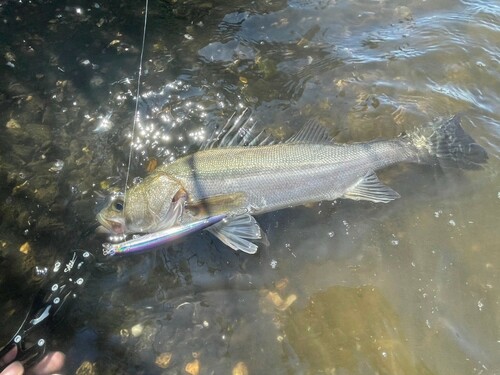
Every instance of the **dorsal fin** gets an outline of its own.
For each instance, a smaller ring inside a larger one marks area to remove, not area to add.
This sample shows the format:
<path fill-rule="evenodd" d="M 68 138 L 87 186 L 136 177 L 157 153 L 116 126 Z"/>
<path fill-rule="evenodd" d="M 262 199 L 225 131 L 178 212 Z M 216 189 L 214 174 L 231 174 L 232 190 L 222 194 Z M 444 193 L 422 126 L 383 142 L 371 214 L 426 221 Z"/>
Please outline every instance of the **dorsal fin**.
<path fill-rule="evenodd" d="M 333 139 L 325 128 L 314 119 L 311 119 L 294 135 L 283 143 L 300 143 L 317 144 L 321 144 L 332 143 Z"/>
<path fill-rule="evenodd" d="M 210 137 L 200 146 L 200 150 L 205 150 L 215 148 L 220 148 L 240 146 L 258 146 L 267 145 L 275 143 L 275 139 L 264 131 L 262 131 L 256 135 L 254 134 L 257 122 L 253 119 L 251 110 L 247 107 L 241 114 L 233 113 L 224 126 L 219 130 L 216 129 Z"/>
<path fill-rule="evenodd" d="M 256 122 L 252 116 L 251 110 L 247 108 L 240 114 L 233 113 L 221 130 L 216 129 L 210 137 L 200 145 L 200 150 L 205 150 L 215 148 L 223 148 L 239 146 L 263 146 L 278 143 L 274 137 L 264 130 L 255 135 Z M 333 139 L 325 128 L 314 119 L 310 119 L 298 132 L 283 143 L 329 144 L 333 142 Z"/>

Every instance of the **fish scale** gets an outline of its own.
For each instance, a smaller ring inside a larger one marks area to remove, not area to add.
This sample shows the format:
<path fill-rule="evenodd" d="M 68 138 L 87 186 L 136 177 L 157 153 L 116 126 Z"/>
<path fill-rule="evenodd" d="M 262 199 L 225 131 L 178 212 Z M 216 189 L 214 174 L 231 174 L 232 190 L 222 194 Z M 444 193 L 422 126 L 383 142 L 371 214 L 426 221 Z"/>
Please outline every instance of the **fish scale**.
<path fill-rule="evenodd" d="M 369 172 L 399 162 L 416 160 L 416 152 L 412 146 L 401 141 L 377 141 L 370 144 L 366 143 L 346 145 L 281 144 L 249 148 L 233 148 L 206 150 L 181 158 L 171 164 L 161 167 L 161 171 L 174 175 L 180 181 L 192 200 L 196 201 L 212 196 L 245 191 L 248 197 L 248 205 L 252 207 L 252 213 L 261 213 L 321 200 L 332 200 L 340 197 L 346 189 L 354 184 Z M 193 165 L 197 170 L 192 170 Z"/>

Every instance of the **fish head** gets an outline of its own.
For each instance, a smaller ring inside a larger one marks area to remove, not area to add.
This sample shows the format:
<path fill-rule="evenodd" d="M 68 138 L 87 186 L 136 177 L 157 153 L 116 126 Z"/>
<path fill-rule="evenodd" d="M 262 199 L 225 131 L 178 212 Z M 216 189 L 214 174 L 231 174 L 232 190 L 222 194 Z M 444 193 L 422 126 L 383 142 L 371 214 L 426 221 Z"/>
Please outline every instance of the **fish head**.
<path fill-rule="evenodd" d="M 100 229 L 106 232 L 117 234 L 124 234 L 126 230 L 124 212 L 124 197 L 123 193 L 117 193 L 110 196 L 106 205 L 97 215 L 97 220 L 101 225 Z"/>
<path fill-rule="evenodd" d="M 108 203 L 97 215 L 97 219 L 102 226 L 109 232 L 114 234 L 147 233 L 158 231 L 172 226 L 179 220 L 182 215 L 184 206 L 187 199 L 187 195 L 178 181 L 165 174 L 156 173 L 147 177 L 141 182 L 128 189 L 125 197 L 122 193 L 112 196 Z"/>

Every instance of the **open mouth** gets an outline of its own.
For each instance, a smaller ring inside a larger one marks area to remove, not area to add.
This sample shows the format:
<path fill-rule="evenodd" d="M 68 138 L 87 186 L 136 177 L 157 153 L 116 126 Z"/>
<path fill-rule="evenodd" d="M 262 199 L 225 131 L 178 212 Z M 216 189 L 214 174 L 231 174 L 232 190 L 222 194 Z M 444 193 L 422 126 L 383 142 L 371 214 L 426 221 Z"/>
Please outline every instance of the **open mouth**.
<path fill-rule="evenodd" d="M 101 215 L 98 215 L 97 218 L 98 221 L 101 225 L 98 229 L 99 232 L 105 232 L 115 234 L 123 234 L 124 232 L 124 226 L 122 222 L 108 219 L 104 219 Z"/>
<path fill-rule="evenodd" d="M 122 234 L 124 233 L 123 226 L 121 223 L 116 222 L 112 221 L 111 224 L 112 231 L 117 234 Z"/>

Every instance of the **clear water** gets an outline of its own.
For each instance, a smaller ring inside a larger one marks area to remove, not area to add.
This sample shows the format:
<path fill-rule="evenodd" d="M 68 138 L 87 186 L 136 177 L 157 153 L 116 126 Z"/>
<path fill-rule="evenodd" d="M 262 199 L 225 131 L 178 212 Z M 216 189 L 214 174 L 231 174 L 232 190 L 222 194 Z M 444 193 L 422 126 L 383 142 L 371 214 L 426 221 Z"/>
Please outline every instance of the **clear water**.
<path fill-rule="evenodd" d="M 188 363 L 198 359 L 202 374 L 229 374 L 239 361 L 245 363 L 250 374 L 500 374 L 500 266 L 498 225 L 500 214 L 500 93 L 500 3 L 493 1 L 403 1 L 293 0 L 257 2 L 162 1 L 151 4 L 146 41 L 140 117 L 135 134 L 131 178 L 144 176 L 155 161 L 163 162 L 193 150 L 214 124 L 222 124 L 235 111 L 250 106 L 259 125 L 282 137 L 292 134 L 314 116 L 342 143 L 389 137 L 424 126 L 435 118 L 462 113 L 464 128 L 489 152 L 489 163 L 480 171 L 438 170 L 430 167 L 401 165 L 379 173 L 381 179 L 401 194 L 402 198 L 389 204 L 343 201 L 285 210 L 258 217 L 271 243 L 254 256 L 233 252 L 205 233 L 192 236 L 173 246 L 127 259 L 102 260 L 68 317 L 51 335 L 51 346 L 67 353 L 67 373 L 73 373 L 85 360 L 94 363 L 97 373 L 148 373 L 183 374 Z M 0 307 L 6 322 L 0 330 L 5 340 L 13 333 L 36 286 L 29 271 L 34 264 L 47 265 L 71 249 L 84 248 L 98 255 L 104 238 L 93 234 L 94 216 L 102 201 L 99 195 L 123 188 L 134 113 L 134 99 L 142 31 L 142 4 L 127 2 L 36 3 L 20 1 L 0 5 L 1 49 L 4 61 L 0 70 L 0 184 Z M 160 353 L 173 354 L 167 369 L 158 368 L 154 361 Z M 27 241 L 32 249 L 26 256 L 18 250 Z"/>

